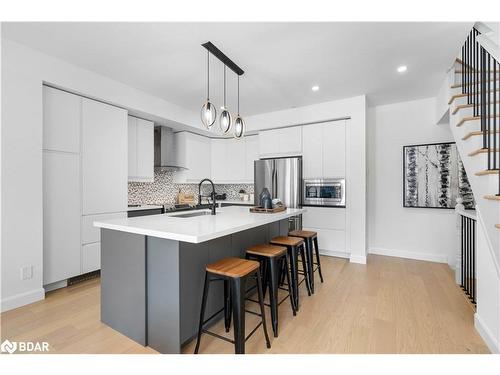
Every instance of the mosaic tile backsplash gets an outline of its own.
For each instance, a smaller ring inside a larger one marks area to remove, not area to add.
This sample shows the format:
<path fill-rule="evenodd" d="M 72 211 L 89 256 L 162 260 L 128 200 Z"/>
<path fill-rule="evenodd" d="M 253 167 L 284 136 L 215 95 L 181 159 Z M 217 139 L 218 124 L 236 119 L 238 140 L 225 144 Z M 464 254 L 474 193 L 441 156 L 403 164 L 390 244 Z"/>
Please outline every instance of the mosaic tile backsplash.
<path fill-rule="evenodd" d="M 198 184 L 177 184 L 173 182 L 173 171 L 169 170 L 155 170 L 154 178 L 154 182 L 128 182 L 128 204 L 172 204 L 176 203 L 176 198 L 179 191 L 192 194 L 197 198 L 198 190 Z M 239 200 L 239 191 L 243 190 L 247 193 L 254 193 L 254 184 L 216 184 L 215 189 L 217 194 L 227 193 L 227 200 Z M 203 194 L 209 194 L 211 190 L 210 184 L 204 184 L 202 187 Z"/>

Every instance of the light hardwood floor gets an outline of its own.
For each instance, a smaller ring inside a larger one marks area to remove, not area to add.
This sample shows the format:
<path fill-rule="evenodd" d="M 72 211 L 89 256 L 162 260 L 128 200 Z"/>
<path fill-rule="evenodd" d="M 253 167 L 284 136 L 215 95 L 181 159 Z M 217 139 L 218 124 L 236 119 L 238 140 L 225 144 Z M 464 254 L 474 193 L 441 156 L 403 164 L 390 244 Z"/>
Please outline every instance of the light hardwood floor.
<path fill-rule="evenodd" d="M 448 265 L 371 255 L 366 266 L 352 263 L 338 258 L 322 257 L 325 281 L 322 285 L 316 276 L 316 292 L 312 297 L 307 297 L 304 284 L 301 290 L 301 307 L 297 316 L 293 318 L 287 301 L 280 306 L 280 333 L 278 338 L 273 338 L 269 327 L 272 344 L 272 349 L 266 349 L 262 333 L 259 329 L 246 344 L 246 353 L 489 353 L 488 349 L 473 327 L 473 311 L 454 281 Z M 99 319 L 99 303 L 100 295 L 99 280 L 96 279 L 47 294 L 46 300 L 1 314 L 1 338 L 19 341 L 49 341 L 51 353 L 155 353 L 153 349 L 143 347 L 101 323 Z M 200 349 L 200 353 L 234 353 L 232 345 L 204 334 Z M 247 332 L 253 328 L 258 318 L 247 313 Z M 193 341 L 184 347 L 183 352 L 191 354 L 195 346 Z M 222 323 L 218 323 L 211 329 L 223 334 Z M 257 306 L 249 301 L 247 307 L 256 310 Z"/>

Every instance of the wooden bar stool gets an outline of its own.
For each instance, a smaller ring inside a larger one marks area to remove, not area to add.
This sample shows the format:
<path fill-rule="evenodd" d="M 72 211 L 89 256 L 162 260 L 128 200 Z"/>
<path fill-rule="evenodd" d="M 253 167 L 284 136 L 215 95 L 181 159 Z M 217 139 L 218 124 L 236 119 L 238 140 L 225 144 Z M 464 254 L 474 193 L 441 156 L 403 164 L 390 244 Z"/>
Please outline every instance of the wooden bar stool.
<path fill-rule="evenodd" d="M 306 247 L 306 251 L 307 265 L 309 273 L 310 279 L 310 284 L 312 293 L 314 293 L 314 272 L 318 271 L 320 278 L 322 284 L 323 282 L 323 278 L 322 274 L 320 258 L 317 236 L 317 232 L 313 231 L 299 230 L 295 230 L 288 233 L 292 236 L 303 238 L 305 242 Z M 314 254 L 316 258 L 316 264 L 314 261 Z"/>
<path fill-rule="evenodd" d="M 305 280 L 309 296 L 311 294 L 309 283 L 309 279 L 307 275 L 307 267 L 304 267 L 304 279 L 299 282 L 298 277 L 299 273 L 298 266 L 298 257 L 300 253 L 302 264 L 306 264 L 304 241 L 302 238 L 289 236 L 280 236 L 272 239 L 270 244 L 286 246 L 290 260 L 291 280 L 292 289 L 294 298 L 293 298 L 295 305 L 295 310 L 299 312 L 299 294 L 298 289 L 300 284 Z"/>
<path fill-rule="evenodd" d="M 232 257 L 228 257 L 211 264 L 207 265 L 206 270 L 204 288 L 201 307 L 197 341 L 194 353 L 198 354 L 202 333 L 206 333 L 234 344 L 236 354 L 245 354 L 245 343 L 262 324 L 266 342 L 267 348 L 271 347 L 266 325 L 263 298 L 262 285 L 259 262 Z M 245 315 L 246 281 L 250 278 L 255 278 L 257 283 L 257 287 L 260 310 L 260 314 L 256 314 L 261 316 L 261 321 L 251 332 L 246 338 L 245 335 Z M 210 282 L 221 280 L 225 282 L 224 292 L 224 307 L 206 320 L 204 318 L 207 299 Z M 224 310 L 225 314 L 225 323 L 226 333 L 229 329 L 230 319 L 229 306 L 233 312 L 234 326 L 234 341 L 203 328 L 211 320 Z M 228 289 L 230 290 L 231 298 L 228 298 Z"/>
<path fill-rule="evenodd" d="M 289 272 L 286 247 L 267 244 L 261 244 L 250 247 L 246 251 L 246 259 L 254 259 L 265 265 L 264 280 L 264 291 L 263 295 L 265 296 L 266 287 L 269 286 L 269 304 L 265 304 L 271 308 L 272 325 L 274 336 L 278 338 L 278 306 L 288 298 L 290 299 L 293 314 L 296 315 L 295 306 Z M 286 274 L 288 289 L 280 288 L 288 291 L 288 295 L 278 302 L 278 295 L 280 272 L 282 268 Z M 250 299 L 251 301 L 256 302 Z"/>

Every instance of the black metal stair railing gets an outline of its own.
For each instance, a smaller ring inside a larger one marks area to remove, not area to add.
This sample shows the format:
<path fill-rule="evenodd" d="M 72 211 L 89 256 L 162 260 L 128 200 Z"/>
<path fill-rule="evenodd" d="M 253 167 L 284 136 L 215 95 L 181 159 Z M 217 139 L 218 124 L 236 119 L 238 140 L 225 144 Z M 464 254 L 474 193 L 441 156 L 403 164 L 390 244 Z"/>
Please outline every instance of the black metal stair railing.
<path fill-rule="evenodd" d="M 470 217 L 464 215 L 460 215 L 461 219 L 461 287 L 472 303 L 476 305 L 476 220 Z"/>
<path fill-rule="evenodd" d="M 483 138 L 482 147 L 487 150 L 487 170 L 495 170 L 500 171 L 500 159 L 499 155 L 500 141 L 499 104 L 500 96 L 498 93 L 500 86 L 498 81 L 500 77 L 500 66 L 498 62 L 486 49 L 481 46 L 477 40 L 477 36 L 481 34 L 474 27 L 470 32 L 462 48 L 462 61 L 461 80 L 462 94 L 466 95 L 467 99 L 467 104 L 473 108 L 473 117 L 480 117 L 480 124 Z M 498 175 L 498 189 L 495 195 L 500 195 L 500 172 Z"/>

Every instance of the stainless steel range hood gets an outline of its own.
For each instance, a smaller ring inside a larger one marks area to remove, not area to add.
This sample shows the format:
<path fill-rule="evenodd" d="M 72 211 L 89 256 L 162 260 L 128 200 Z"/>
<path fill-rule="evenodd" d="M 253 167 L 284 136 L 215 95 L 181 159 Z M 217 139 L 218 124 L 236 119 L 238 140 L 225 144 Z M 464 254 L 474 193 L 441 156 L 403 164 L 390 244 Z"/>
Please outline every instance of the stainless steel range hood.
<path fill-rule="evenodd" d="M 168 170 L 183 170 L 188 169 L 183 166 L 178 165 L 175 156 L 174 143 L 174 139 L 173 130 L 170 128 L 162 126 L 156 126 L 154 129 L 154 167 L 156 168 Z"/>

